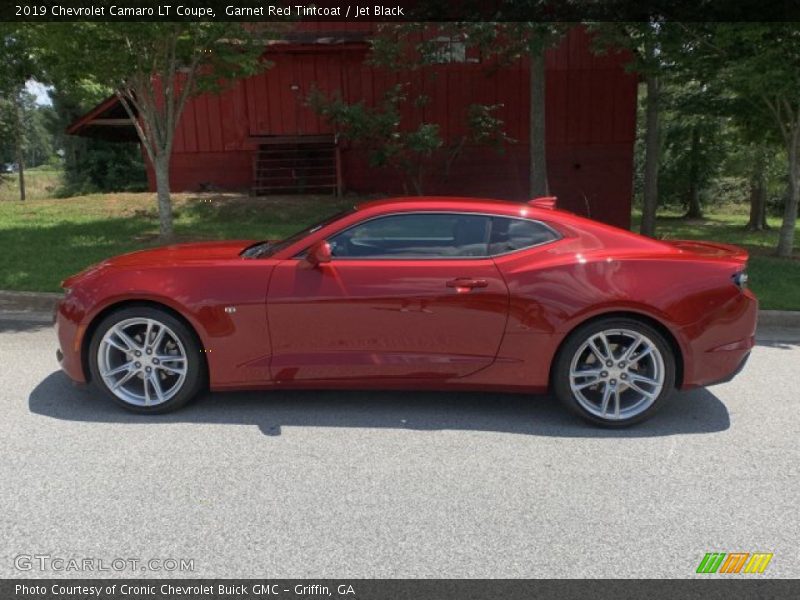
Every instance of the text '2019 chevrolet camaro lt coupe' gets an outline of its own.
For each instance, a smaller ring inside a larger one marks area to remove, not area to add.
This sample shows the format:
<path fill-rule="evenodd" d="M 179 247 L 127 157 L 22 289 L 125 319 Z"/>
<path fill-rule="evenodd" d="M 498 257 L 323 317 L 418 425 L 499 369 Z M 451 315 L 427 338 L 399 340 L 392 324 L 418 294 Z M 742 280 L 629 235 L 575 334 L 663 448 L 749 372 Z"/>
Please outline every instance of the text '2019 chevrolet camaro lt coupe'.
<path fill-rule="evenodd" d="M 618 427 L 640 421 L 652 414 L 676 388 L 686 389 L 728 380 L 742 367 L 754 343 L 757 301 L 746 287 L 746 253 L 737 247 L 709 242 L 655 240 L 555 209 L 554 199 L 538 199 L 527 204 L 490 200 L 422 197 L 367 202 L 278 242 L 231 241 L 175 245 L 111 258 L 66 280 L 56 316 L 61 367 L 75 382 L 91 382 L 122 406 L 140 413 L 161 413 L 185 404 L 202 389 L 334 388 L 490 390 L 532 393 L 552 392 L 571 410 L 594 423 Z"/>

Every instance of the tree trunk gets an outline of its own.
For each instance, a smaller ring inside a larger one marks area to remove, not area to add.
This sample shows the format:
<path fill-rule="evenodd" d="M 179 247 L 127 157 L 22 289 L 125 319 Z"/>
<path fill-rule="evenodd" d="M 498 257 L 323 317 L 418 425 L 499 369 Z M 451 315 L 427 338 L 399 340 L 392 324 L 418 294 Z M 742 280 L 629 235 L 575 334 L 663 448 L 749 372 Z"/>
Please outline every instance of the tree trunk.
<path fill-rule="evenodd" d="M 752 231 L 762 231 L 768 229 L 768 225 L 766 219 L 766 198 L 767 194 L 765 176 L 765 158 L 763 148 L 758 148 L 757 153 L 753 162 L 753 169 L 750 178 L 750 211 L 749 220 L 745 230 Z"/>
<path fill-rule="evenodd" d="M 26 191 L 24 169 L 24 158 L 22 154 L 18 148 L 17 155 L 18 171 L 19 189 L 20 201 L 24 202 L 26 199 Z"/>
<path fill-rule="evenodd" d="M 529 137 L 530 159 L 530 194 L 533 198 L 549 195 L 549 190 L 547 173 L 546 150 L 546 136 L 545 125 L 546 121 L 545 92 L 546 86 L 545 55 L 544 50 L 530 53 L 530 116 Z"/>
<path fill-rule="evenodd" d="M 658 199 L 658 175 L 660 159 L 659 102 L 660 88 L 658 77 L 649 74 L 646 78 L 646 87 L 647 91 L 646 104 L 645 160 L 644 188 L 642 218 L 640 228 L 640 234 L 653 237 L 655 231 L 655 222 Z"/>
<path fill-rule="evenodd" d="M 159 214 L 159 227 L 161 240 L 165 242 L 170 242 L 174 240 L 173 220 L 169 181 L 169 154 L 160 154 L 155 158 L 154 167 Z"/>
<path fill-rule="evenodd" d="M 788 147 L 788 169 L 790 194 L 786 201 L 782 225 L 780 229 L 777 250 L 778 256 L 788 257 L 792 255 L 800 194 L 800 165 L 798 165 L 798 143 L 800 136 L 800 124 L 790 133 Z"/>
<path fill-rule="evenodd" d="M 14 115 L 15 121 L 15 151 L 18 169 L 19 189 L 20 201 L 24 202 L 26 199 L 26 192 L 24 168 L 25 163 L 24 154 L 24 143 L 23 130 L 21 101 L 21 91 L 15 95 L 14 103 L 15 107 Z"/>
<path fill-rule="evenodd" d="M 697 219 L 702 218 L 703 214 L 700 202 L 699 175 L 699 166 L 700 138 L 698 129 L 695 126 L 692 130 L 691 140 L 690 157 L 689 189 L 687 196 L 687 212 L 685 216 L 687 218 Z"/>

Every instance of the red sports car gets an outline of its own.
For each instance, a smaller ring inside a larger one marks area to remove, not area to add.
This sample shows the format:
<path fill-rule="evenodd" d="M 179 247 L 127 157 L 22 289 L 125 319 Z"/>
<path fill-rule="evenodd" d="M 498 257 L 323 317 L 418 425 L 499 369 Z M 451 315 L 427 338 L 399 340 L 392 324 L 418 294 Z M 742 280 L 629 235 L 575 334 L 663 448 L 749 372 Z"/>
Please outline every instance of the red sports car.
<path fill-rule="evenodd" d="M 575 413 L 597 424 L 619 426 L 641 421 L 653 413 L 673 391 L 729 380 L 743 365 L 753 345 L 758 301 L 746 287 L 746 252 L 733 246 L 704 242 L 655 240 L 555 209 L 554 198 L 537 199 L 527 204 L 492 200 L 429 197 L 386 200 L 364 203 L 277 242 L 228 241 L 177 245 L 116 256 L 64 281 L 66 295 L 57 307 L 58 357 L 65 372 L 76 382 L 91 382 L 124 407 L 142 413 L 160 413 L 182 406 L 202 389 L 345 388 L 497 390 L 530 393 L 552 392 Z"/>

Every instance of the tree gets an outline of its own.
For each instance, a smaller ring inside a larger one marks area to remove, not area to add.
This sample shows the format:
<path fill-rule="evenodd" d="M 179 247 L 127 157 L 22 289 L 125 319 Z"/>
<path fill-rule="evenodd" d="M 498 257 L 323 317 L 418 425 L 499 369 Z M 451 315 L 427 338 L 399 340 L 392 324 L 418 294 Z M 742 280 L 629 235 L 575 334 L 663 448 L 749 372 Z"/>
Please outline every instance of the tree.
<path fill-rule="evenodd" d="M 176 128 L 188 99 L 197 93 L 217 91 L 234 78 L 250 75 L 269 65 L 260 58 L 265 48 L 261 30 L 238 23 L 200 22 L 156 22 L 53 23 L 38 26 L 41 47 L 52 78 L 56 81 L 87 80 L 111 89 L 127 112 L 155 173 L 161 238 L 169 241 L 173 236 L 172 209 L 169 180 L 170 160 Z"/>
<path fill-rule="evenodd" d="M 15 158 L 19 178 L 20 200 L 24 202 L 26 198 L 25 185 L 25 141 L 24 114 L 25 84 L 27 80 L 36 74 L 36 64 L 33 57 L 31 40 L 26 29 L 15 23 L 0 23 L 0 54 L 2 61 L 0 68 L 0 101 L 5 102 L 5 129 L 13 141 Z"/>
<path fill-rule="evenodd" d="M 786 175 L 789 185 L 789 192 L 784 207 L 783 218 L 776 250 L 779 256 L 790 257 L 793 250 L 800 194 L 800 30 L 792 23 L 719 23 L 685 28 L 692 41 L 692 52 L 704 66 L 703 74 L 711 84 L 726 90 L 747 107 L 743 118 L 751 123 L 755 117 L 770 127 L 763 127 L 762 141 L 777 136 L 786 151 Z"/>
<path fill-rule="evenodd" d="M 505 123 L 496 114 L 502 105 L 470 104 L 463 115 L 466 133 L 454 139 L 444 140 L 439 124 L 424 120 L 424 108 L 431 98 L 425 94 L 409 95 L 409 83 L 399 83 L 389 88 L 375 107 L 362 102 L 346 103 L 339 93 L 328 97 L 317 89 L 311 91 L 307 100 L 310 107 L 329 121 L 340 135 L 367 148 L 372 166 L 388 166 L 398 169 L 404 175 L 404 186 L 419 195 L 423 194 L 425 176 L 436 167 L 446 178 L 453 164 L 467 144 L 491 145 L 501 151 L 505 144 L 514 142 L 504 131 Z M 464 31 L 450 24 L 405 23 L 382 25 L 371 39 L 371 49 L 366 61 L 374 67 L 391 71 L 418 70 L 431 81 L 440 75 L 437 66 L 465 58 L 466 47 Z"/>
<path fill-rule="evenodd" d="M 400 106 L 410 101 L 406 84 L 397 84 L 389 89 L 378 106 L 369 106 L 362 102 L 347 104 L 338 94 L 330 98 L 318 90 L 312 90 L 308 100 L 309 105 L 332 124 L 342 136 L 361 144 L 369 150 L 369 159 L 372 166 L 390 166 L 399 169 L 416 195 L 423 195 L 425 175 L 437 158 L 441 158 L 441 169 L 447 177 L 451 166 L 467 143 L 492 144 L 498 147 L 510 140 L 503 131 L 504 122 L 493 115 L 499 105 L 471 104 L 467 111 L 467 134 L 446 143 L 441 135 L 439 125 L 419 119 L 415 124 L 403 123 Z M 419 109 L 425 104 L 427 96 L 416 96 L 413 108 Z"/>
<path fill-rule="evenodd" d="M 732 95 L 728 107 L 732 122 L 735 126 L 735 145 L 727 160 L 737 173 L 744 173 L 747 179 L 748 185 L 750 210 L 749 219 L 745 229 L 749 231 L 764 231 L 770 229 L 767 219 L 767 207 L 772 171 L 783 160 L 780 156 L 782 143 L 771 124 L 770 119 L 765 111 L 753 111 L 747 101 Z"/>
<path fill-rule="evenodd" d="M 547 171 L 546 130 L 546 51 L 559 43 L 570 25 L 559 23 L 520 21 L 493 24 L 495 37 L 483 35 L 478 38 L 484 53 L 494 52 L 504 60 L 527 57 L 529 65 L 529 146 L 530 150 L 529 167 L 529 192 L 532 197 L 546 196 L 550 194 Z M 534 1 L 534 5 L 545 4 Z M 469 27 L 474 31 L 476 24 Z"/>
<path fill-rule="evenodd" d="M 767 158 L 767 150 L 764 145 L 755 145 L 750 147 L 752 159 L 751 163 L 752 167 L 749 177 L 750 197 L 750 210 L 748 222 L 745 228 L 749 231 L 763 231 L 769 229 L 766 216 L 767 200 L 766 168 Z"/>
<path fill-rule="evenodd" d="M 539 15 L 548 2 L 544 0 L 523 0 L 522 2 L 506 4 L 503 12 L 510 20 L 505 22 L 461 22 L 439 23 L 434 28 L 425 23 L 384 26 L 373 42 L 373 62 L 382 65 L 427 65 L 437 62 L 441 57 L 441 40 L 463 45 L 464 49 L 477 48 L 484 59 L 493 59 L 501 65 L 527 58 L 529 66 L 530 123 L 529 130 L 529 192 L 532 197 L 549 195 L 546 142 L 546 76 L 545 61 L 546 51 L 559 43 L 568 29 L 575 24 L 523 21 L 516 17 L 530 17 L 530 11 L 536 11 Z M 403 43 L 410 44 L 412 48 L 403 47 Z"/>
<path fill-rule="evenodd" d="M 640 233 L 653 237 L 655 233 L 656 213 L 659 201 L 659 173 L 662 143 L 661 134 L 662 89 L 665 77 L 670 67 L 669 61 L 674 47 L 680 43 L 674 25 L 656 19 L 646 22 L 628 23 L 606 22 L 594 25 L 590 28 L 596 35 L 596 48 L 598 52 L 605 52 L 610 47 L 627 50 L 632 58 L 627 67 L 643 76 L 645 87 L 645 151 L 642 214 Z"/>
<path fill-rule="evenodd" d="M 693 77 L 691 72 L 672 74 L 662 89 L 661 125 L 662 143 L 660 172 L 662 176 L 659 188 L 659 203 L 674 203 L 686 206 L 685 218 L 701 218 L 703 214 L 702 198 L 705 190 L 718 172 L 730 145 L 730 138 L 735 135 L 721 102 Z"/>
<path fill-rule="evenodd" d="M 24 163 L 26 167 L 36 167 L 53 158 L 55 151 L 53 144 L 53 137 L 48 129 L 48 124 L 52 114 L 52 108 L 48 106 L 38 106 L 34 95 L 23 89 L 18 99 L 12 101 L 0 99 L 0 125 L 4 130 L 0 138 L 0 163 L 12 163 L 17 161 L 17 146 L 15 129 L 20 128 L 24 137 L 24 142 L 22 146 Z M 21 118 L 17 118 L 19 109 Z"/>
<path fill-rule="evenodd" d="M 511 21 L 499 23 L 458 23 L 465 40 L 479 48 L 484 56 L 497 58 L 501 63 L 524 59 L 528 59 L 529 75 L 529 193 L 531 197 L 546 196 L 550 194 L 547 169 L 546 130 L 546 50 L 557 46 L 571 25 L 563 23 L 523 21 Z M 513 14 L 526 15 L 526 6 L 535 9 L 548 3 L 531 0 L 514 7 Z"/>

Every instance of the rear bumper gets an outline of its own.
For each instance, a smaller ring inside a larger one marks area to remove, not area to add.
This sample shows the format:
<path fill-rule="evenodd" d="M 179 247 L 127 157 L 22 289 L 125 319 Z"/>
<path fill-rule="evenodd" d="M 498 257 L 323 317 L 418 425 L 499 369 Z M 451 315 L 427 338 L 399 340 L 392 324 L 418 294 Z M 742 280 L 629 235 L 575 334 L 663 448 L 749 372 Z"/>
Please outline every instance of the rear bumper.
<path fill-rule="evenodd" d="M 697 335 L 690 342 L 690 356 L 685 357 L 684 388 L 712 385 L 729 381 L 742 370 L 754 345 L 758 307 L 758 301 L 752 293 L 748 290 L 740 294 L 713 313 L 701 320 L 702 330 L 695 325 L 692 332 Z"/>
<path fill-rule="evenodd" d="M 750 352 L 748 352 L 740 362 L 738 366 L 730 373 L 719 380 L 711 382 L 706 384 L 708 386 L 720 384 L 729 382 L 741 372 L 744 368 L 750 356 Z"/>

